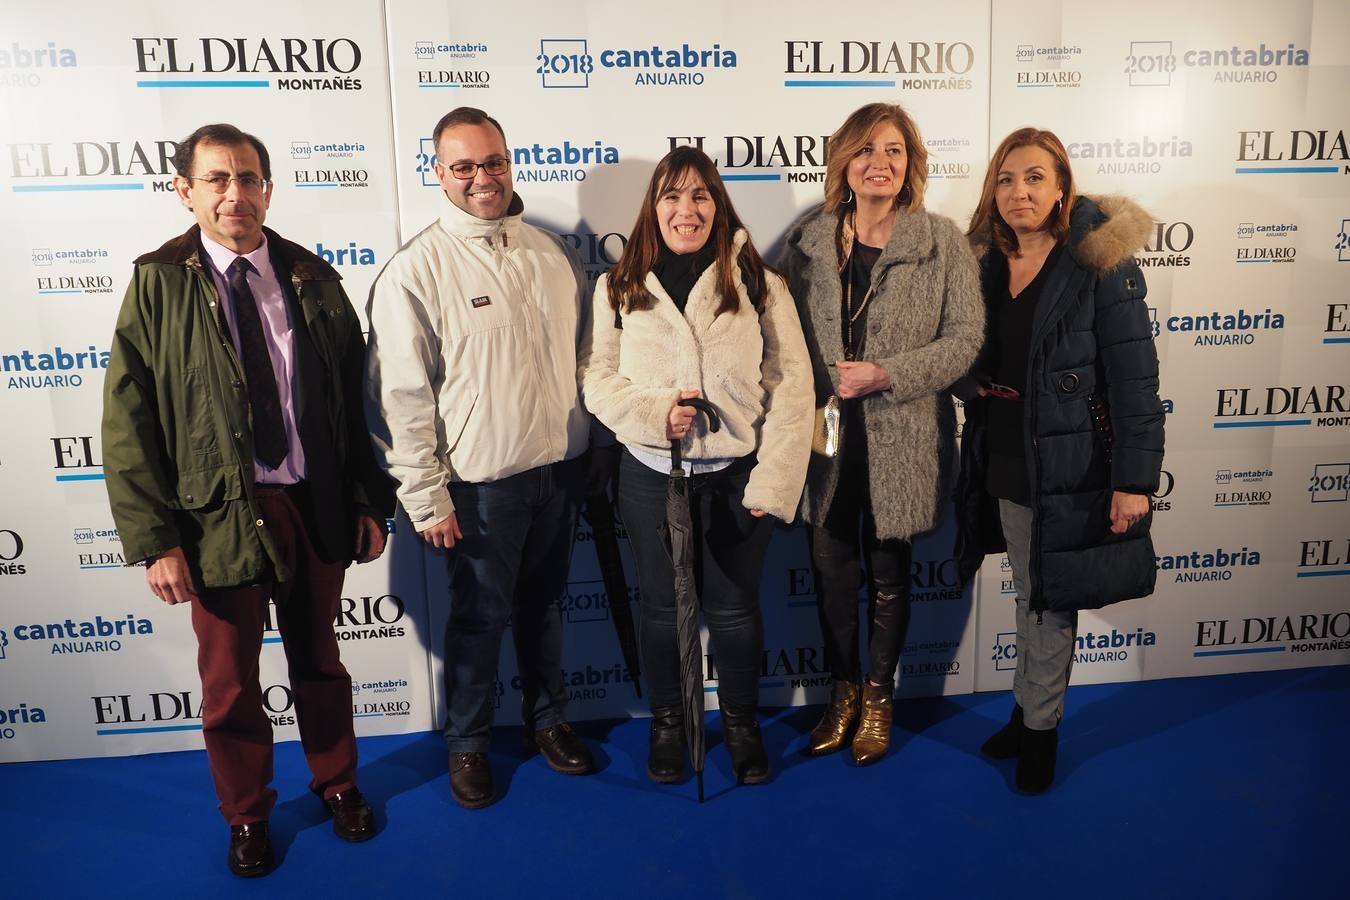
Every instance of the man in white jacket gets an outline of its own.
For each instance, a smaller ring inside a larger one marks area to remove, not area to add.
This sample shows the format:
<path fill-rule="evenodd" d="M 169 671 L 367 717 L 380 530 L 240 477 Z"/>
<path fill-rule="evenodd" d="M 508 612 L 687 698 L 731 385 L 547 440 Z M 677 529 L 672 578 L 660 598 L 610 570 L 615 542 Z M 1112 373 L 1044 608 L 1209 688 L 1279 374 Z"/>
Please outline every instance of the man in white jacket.
<path fill-rule="evenodd" d="M 560 594 L 565 586 L 582 479 L 580 456 L 588 445 L 588 418 L 577 393 L 575 356 L 582 323 L 584 278 L 557 236 L 522 221 L 523 202 L 513 192 L 509 152 L 500 124 L 481 110 L 462 106 L 444 116 L 434 130 L 435 170 L 447 201 L 438 219 L 409 241 L 386 266 L 370 294 L 367 403 L 377 455 L 399 486 L 397 496 L 424 542 L 447 551 L 451 604 L 444 642 L 450 782 L 455 800 L 469 809 L 488 805 L 495 797 L 487 753 L 502 634 L 511 622 L 519 667 L 527 745 L 541 751 L 552 768 L 572 775 L 595 771 L 591 755 L 564 718 L 566 691 L 562 680 Z"/>

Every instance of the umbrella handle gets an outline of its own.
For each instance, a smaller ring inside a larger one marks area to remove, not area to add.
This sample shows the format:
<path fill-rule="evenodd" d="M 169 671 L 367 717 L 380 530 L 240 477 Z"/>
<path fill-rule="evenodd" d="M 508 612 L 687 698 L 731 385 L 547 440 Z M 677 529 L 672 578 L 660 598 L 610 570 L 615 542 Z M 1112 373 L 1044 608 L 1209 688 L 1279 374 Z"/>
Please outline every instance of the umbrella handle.
<path fill-rule="evenodd" d="M 720 416 L 712 404 L 701 398 L 685 398 L 677 401 L 677 405 L 690 407 L 705 414 L 708 419 L 710 431 L 715 433 L 720 430 Z M 676 439 L 671 441 L 671 454 L 672 474 L 679 470 L 682 474 L 681 455 L 681 441 Z"/>
<path fill-rule="evenodd" d="M 720 417 L 714 406 L 706 400 L 701 398 L 688 398 L 677 401 L 677 405 L 691 407 L 704 413 L 709 421 L 709 430 L 714 433 L 720 431 Z"/>

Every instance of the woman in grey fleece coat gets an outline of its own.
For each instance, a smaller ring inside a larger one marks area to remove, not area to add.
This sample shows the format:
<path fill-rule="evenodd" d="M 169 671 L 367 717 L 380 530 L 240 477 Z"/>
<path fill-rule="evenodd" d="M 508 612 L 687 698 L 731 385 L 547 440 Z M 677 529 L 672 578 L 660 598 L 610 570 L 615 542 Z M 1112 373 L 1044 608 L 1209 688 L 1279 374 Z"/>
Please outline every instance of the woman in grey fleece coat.
<path fill-rule="evenodd" d="M 824 204 L 810 211 L 789 232 L 782 266 L 798 305 L 813 364 L 817 407 L 834 395 L 840 403 L 843 436 L 837 456 L 811 455 L 802 513 L 809 524 L 821 627 L 834 683 L 830 705 L 811 735 L 807 754 L 824 755 L 850 745 L 857 764 L 876 762 L 888 751 L 895 674 L 909 619 L 910 537 L 935 527 L 948 491 L 945 484 L 954 449 L 954 413 L 946 389 L 968 371 L 983 341 L 984 312 L 975 260 L 961 232 L 950 220 L 923 210 L 927 152 L 915 123 L 899 106 L 874 102 L 855 111 L 829 140 Z M 867 680 L 863 683 L 858 644 L 858 603 L 864 562 L 868 573 L 870 630 Z"/>

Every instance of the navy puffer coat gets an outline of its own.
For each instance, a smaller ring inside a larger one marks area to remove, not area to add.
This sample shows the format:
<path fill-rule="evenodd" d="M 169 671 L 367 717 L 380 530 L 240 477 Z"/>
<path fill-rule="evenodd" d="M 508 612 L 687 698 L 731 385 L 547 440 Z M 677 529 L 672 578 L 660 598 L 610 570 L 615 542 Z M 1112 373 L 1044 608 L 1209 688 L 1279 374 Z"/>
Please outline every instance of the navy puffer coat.
<path fill-rule="evenodd" d="M 1133 202 L 1119 197 L 1078 198 L 1073 208 L 1067 250 L 1049 274 L 1035 310 L 1026 382 L 1024 430 L 1034 518 L 1031 546 L 1030 609 L 1063 611 L 1094 608 L 1152 593 L 1157 569 L 1150 533 L 1151 513 L 1123 535 L 1111 534 L 1109 514 L 1113 490 L 1150 494 L 1157 490 L 1163 454 L 1164 416 L 1158 393 L 1158 361 L 1145 300 L 1146 285 L 1134 258 L 1154 227 L 1150 216 Z M 1005 551 L 997 501 L 985 490 L 987 398 L 967 399 L 957 500 L 959 522 L 955 557 L 963 584 L 972 579 L 986 554 Z M 999 295 L 1007 277 L 1007 261 L 986 232 L 970 238 L 980 262 L 986 304 Z M 1111 443 L 1094 420 L 1094 404 L 1103 404 L 1110 424 Z"/>

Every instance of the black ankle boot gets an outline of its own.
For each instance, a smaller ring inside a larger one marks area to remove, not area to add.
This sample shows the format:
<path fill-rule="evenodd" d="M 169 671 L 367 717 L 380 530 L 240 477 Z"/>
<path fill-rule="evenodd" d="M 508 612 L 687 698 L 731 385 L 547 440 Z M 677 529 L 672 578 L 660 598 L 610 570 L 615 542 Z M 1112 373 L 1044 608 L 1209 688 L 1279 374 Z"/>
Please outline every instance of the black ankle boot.
<path fill-rule="evenodd" d="M 684 770 L 684 745 L 682 712 L 680 706 L 653 708 L 652 713 L 647 771 L 650 779 L 659 783 L 675 783 L 682 777 Z"/>
<path fill-rule="evenodd" d="M 758 784 L 767 781 L 769 776 L 769 763 L 754 708 L 725 705 L 721 708 L 724 731 L 724 741 L 731 757 L 733 769 L 739 784 Z"/>
<path fill-rule="evenodd" d="M 1021 738 L 1023 722 L 1023 710 L 1020 704 L 1015 703 L 1009 722 L 983 743 L 980 749 L 982 753 L 994 759 L 1011 759 L 1017 757 L 1021 750 Z"/>
<path fill-rule="evenodd" d="M 1023 725 L 1021 733 L 1021 750 L 1015 778 L 1016 789 L 1023 794 L 1039 794 L 1045 792 L 1053 783 L 1057 753 L 1058 727 L 1043 732 L 1029 729 Z"/>

